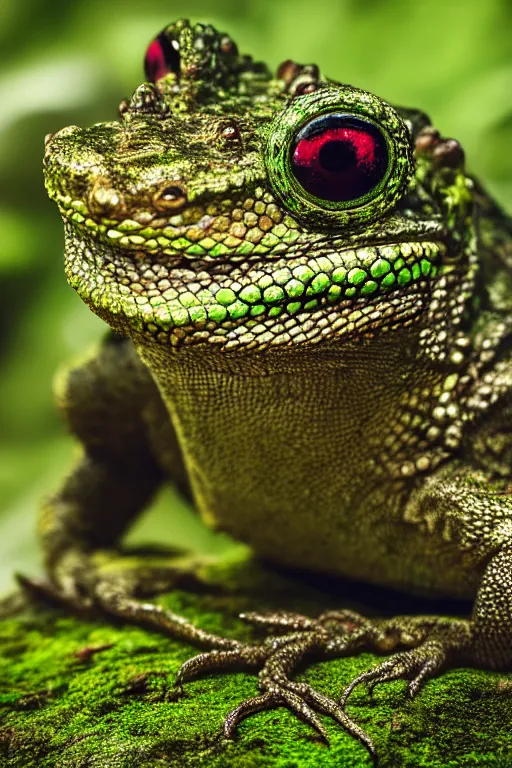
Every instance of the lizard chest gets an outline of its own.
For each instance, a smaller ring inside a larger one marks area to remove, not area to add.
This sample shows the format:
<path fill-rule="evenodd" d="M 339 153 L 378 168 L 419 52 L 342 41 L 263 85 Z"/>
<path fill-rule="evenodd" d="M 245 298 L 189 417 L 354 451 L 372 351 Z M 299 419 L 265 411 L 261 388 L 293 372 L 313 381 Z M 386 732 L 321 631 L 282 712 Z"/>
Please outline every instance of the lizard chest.
<path fill-rule="evenodd" d="M 399 475 L 400 454 L 396 456 L 396 465 L 383 448 L 400 425 L 400 404 L 402 391 L 436 386 L 432 375 L 409 363 L 414 351 L 414 337 L 404 329 L 392 338 L 355 343 L 349 347 L 288 353 L 251 359 L 251 367 L 245 367 L 237 357 L 229 371 L 223 358 L 221 367 L 213 357 L 207 362 L 192 353 L 169 358 L 145 347 L 141 355 L 152 371 L 178 438 L 197 508 L 207 523 L 252 546 L 258 553 L 282 563 L 386 583 L 405 581 L 400 573 L 406 538 L 412 559 L 424 549 L 425 540 L 401 520 L 409 489 Z"/>

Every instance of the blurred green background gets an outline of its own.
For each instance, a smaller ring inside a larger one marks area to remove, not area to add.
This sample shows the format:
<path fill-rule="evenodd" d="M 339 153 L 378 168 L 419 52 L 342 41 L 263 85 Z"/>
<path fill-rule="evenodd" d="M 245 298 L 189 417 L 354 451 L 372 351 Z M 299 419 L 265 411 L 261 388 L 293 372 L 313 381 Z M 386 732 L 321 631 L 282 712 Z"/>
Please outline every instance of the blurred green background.
<path fill-rule="evenodd" d="M 208 21 L 232 35 L 241 49 L 275 66 L 285 58 L 318 63 L 327 75 L 372 91 L 395 104 L 419 107 L 431 115 L 444 135 L 457 137 L 465 147 L 469 166 L 508 209 L 512 206 L 512 2 L 508 0 L 319 0 L 185 0 L 116 0 L 2 0 L 0 7 L 0 279 L 0 590 L 8 587 L 14 569 L 36 574 L 40 564 L 34 521 L 39 499 L 55 487 L 72 460 L 73 442 L 66 435 L 52 404 L 51 381 L 56 368 L 102 335 L 104 327 L 65 283 L 62 266 L 62 231 L 57 211 L 46 199 L 40 170 L 44 135 L 70 124 L 82 125 L 115 118 L 118 103 L 142 81 L 142 62 L 146 44 L 170 21 L 181 16 Z M 132 540 L 190 543 L 199 550 L 214 553 L 232 545 L 204 529 L 185 504 L 165 491 L 132 532 Z M 172 503 L 174 514 L 165 514 Z"/>

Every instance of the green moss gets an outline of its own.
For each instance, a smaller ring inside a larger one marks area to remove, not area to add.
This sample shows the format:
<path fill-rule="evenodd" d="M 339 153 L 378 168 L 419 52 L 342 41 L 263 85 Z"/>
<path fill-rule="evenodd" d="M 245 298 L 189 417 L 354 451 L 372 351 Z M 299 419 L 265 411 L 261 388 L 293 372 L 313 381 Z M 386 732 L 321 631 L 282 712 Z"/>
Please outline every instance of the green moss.
<path fill-rule="evenodd" d="M 163 767 L 254 768 L 363 767 L 373 765 L 364 748 L 331 722 L 326 721 L 331 743 L 330 749 L 320 742 L 310 728 L 282 708 L 250 717 L 240 726 L 235 741 L 224 740 L 220 731 L 224 716 L 243 699 L 257 694 L 257 680 L 253 674 L 235 673 L 211 675 L 186 684 L 181 692 L 172 685 L 179 665 L 199 649 L 140 628 L 116 623 L 103 616 L 75 617 L 58 608 L 27 605 L 17 612 L 10 608 L 0 625 L 0 766 L 7 768 L 116 768 Z M 405 699 L 403 682 L 377 688 L 372 701 L 364 688 L 355 692 L 349 708 L 351 716 L 369 732 L 376 744 L 381 768 L 449 768 L 510 765 L 511 741 L 512 682 L 506 675 L 458 668 L 428 683 L 414 701 Z M 250 638 L 251 631 L 235 617 L 241 611 L 251 609 L 286 608 L 312 614 L 341 603 L 309 585 L 258 567 L 251 561 L 236 560 L 204 569 L 204 588 L 191 592 L 179 590 L 159 598 L 165 605 L 209 630 L 241 638 Z M 333 698 L 356 674 L 370 667 L 377 657 L 367 653 L 357 657 L 314 663 L 299 676 Z"/>

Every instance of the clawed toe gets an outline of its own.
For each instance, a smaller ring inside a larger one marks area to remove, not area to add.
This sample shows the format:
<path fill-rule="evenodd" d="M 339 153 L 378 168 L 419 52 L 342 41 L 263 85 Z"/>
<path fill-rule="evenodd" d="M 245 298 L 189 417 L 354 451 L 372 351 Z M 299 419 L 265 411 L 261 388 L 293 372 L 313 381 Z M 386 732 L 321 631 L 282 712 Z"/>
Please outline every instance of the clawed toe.
<path fill-rule="evenodd" d="M 228 714 L 224 723 L 224 733 L 227 738 L 232 738 L 239 723 L 247 717 L 258 712 L 273 709 L 280 706 L 286 706 L 290 709 L 301 719 L 315 729 L 325 743 L 329 743 L 328 737 L 324 727 L 315 711 L 307 704 L 305 700 L 291 691 L 274 689 L 276 690 L 266 692 L 259 696 L 244 701 Z"/>
<path fill-rule="evenodd" d="M 433 677 L 442 665 L 442 661 L 438 661 L 437 659 L 431 659 L 424 662 L 423 666 L 415 677 L 411 681 L 408 686 L 407 691 L 410 698 L 414 698 L 421 688 L 423 684 L 428 678 Z"/>
<path fill-rule="evenodd" d="M 181 665 L 176 678 L 175 684 L 179 686 L 188 681 L 203 674 L 220 670 L 228 670 L 236 668 L 245 668 L 257 666 L 263 663 L 269 652 L 262 646 L 245 646 L 241 644 L 236 650 L 215 650 L 199 654 L 188 660 Z"/>
<path fill-rule="evenodd" d="M 255 713 L 285 706 L 316 731 L 325 743 L 329 744 L 328 735 L 317 713 L 329 716 L 341 725 L 346 731 L 364 744 L 372 756 L 376 755 L 373 742 L 365 732 L 351 720 L 336 702 L 315 691 L 309 685 L 288 681 L 287 686 L 276 686 L 258 696 L 244 701 L 228 714 L 224 723 L 224 733 L 227 738 L 232 738 L 237 727 L 242 720 Z"/>
<path fill-rule="evenodd" d="M 344 708 L 356 687 L 366 684 L 371 695 L 377 685 L 398 680 L 410 680 L 407 690 L 408 694 L 411 698 L 416 695 L 425 681 L 436 674 L 445 661 L 446 655 L 440 643 L 426 642 L 414 650 L 400 652 L 368 671 L 355 678 L 345 689 L 340 698 L 340 705 Z"/>
<path fill-rule="evenodd" d="M 259 696 L 248 699 L 241 703 L 228 714 L 224 721 L 224 734 L 226 738 L 233 738 L 235 730 L 240 722 L 247 717 L 258 712 L 265 711 L 276 707 L 279 703 L 274 703 L 274 699 L 270 693 L 266 693 Z"/>
<path fill-rule="evenodd" d="M 292 689 L 317 711 L 332 718 L 336 722 L 342 726 L 348 733 L 356 738 L 364 744 L 372 755 L 376 754 L 372 740 L 369 737 L 346 713 L 339 703 L 320 693 L 314 689 L 308 684 L 288 681 L 288 687 Z"/>
<path fill-rule="evenodd" d="M 317 632 L 322 633 L 335 631 L 337 635 L 349 633 L 370 623 L 366 619 L 356 612 L 347 610 L 331 610 L 325 612 L 315 619 L 299 614 L 282 611 L 261 613 L 257 612 L 248 612 L 240 614 L 240 618 L 253 626 L 285 632 Z"/>
<path fill-rule="evenodd" d="M 318 621 L 309 617 L 284 611 L 278 611 L 265 613 L 251 612 L 247 612 L 239 615 L 240 619 L 253 626 L 280 631 L 280 630 L 288 632 L 313 630 L 317 627 Z"/>

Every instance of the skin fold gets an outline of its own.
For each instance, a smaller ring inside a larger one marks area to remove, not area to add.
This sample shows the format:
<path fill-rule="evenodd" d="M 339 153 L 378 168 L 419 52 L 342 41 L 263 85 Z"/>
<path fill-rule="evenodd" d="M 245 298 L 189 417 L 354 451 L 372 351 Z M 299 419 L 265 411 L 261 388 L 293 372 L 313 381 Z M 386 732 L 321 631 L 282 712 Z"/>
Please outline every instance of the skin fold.
<path fill-rule="evenodd" d="M 211 670 L 243 664 L 259 669 L 260 694 L 226 715 L 225 732 L 229 737 L 243 717 L 265 708 L 288 706 L 326 738 L 319 715 L 327 713 L 374 752 L 372 741 L 344 710 L 353 688 L 406 678 L 413 696 L 425 680 L 451 664 L 507 670 L 512 662 L 511 344 L 511 221 L 464 168 L 464 153 L 456 140 L 442 138 L 421 111 L 391 107 L 373 94 L 325 79 L 316 66 L 284 61 L 276 74 L 239 52 L 233 40 L 209 26 L 181 20 L 168 26 L 149 46 L 145 62 L 147 79 L 120 108 L 119 119 L 82 129 L 72 125 L 46 138 L 45 183 L 65 222 L 65 271 L 71 287 L 113 330 L 94 354 L 79 361 L 57 380 L 57 402 L 83 449 L 78 464 L 41 511 L 40 530 L 50 580 L 43 589 L 75 609 L 91 605 L 202 645 L 206 651 L 183 665 L 178 682 Z M 182 565 L 130 568 L 118 547 L 124 531 L 167 479 L 192 498 L 202 518 L 276 563 L 353 578 L 418 594 L 472 599 L 475 605 L 469 619 L 423 616 L 373 620 L 342 610 L 312 618 L 290 614 L 247 614 L 245 619 L 270 631 L 263 643 L 246 644 L 212 635 L 142 598 L 153 586 L 174 583 Z M 362 648 L 395 653 L 351 683 L 337 702 L 292 677 L 301 659 L 356 653 Z"/>

